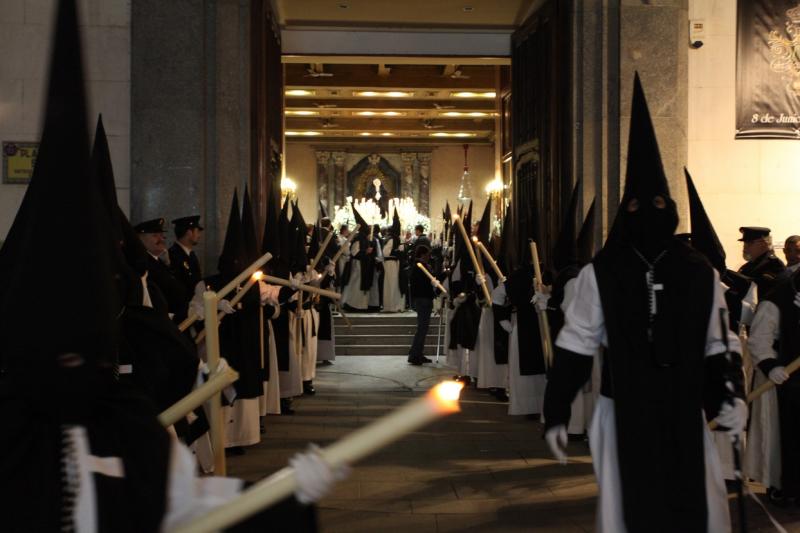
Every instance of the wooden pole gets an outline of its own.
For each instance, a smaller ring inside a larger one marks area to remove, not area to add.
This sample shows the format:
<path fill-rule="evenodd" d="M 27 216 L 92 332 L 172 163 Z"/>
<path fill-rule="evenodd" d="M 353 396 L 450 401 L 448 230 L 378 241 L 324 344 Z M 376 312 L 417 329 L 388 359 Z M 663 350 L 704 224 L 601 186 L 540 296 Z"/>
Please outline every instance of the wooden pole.
<path fill-rule="evenodd" d="M 481 252 L 489 261 L 493 269 L 498 277 L 498 283 L 503 283 L 506 279 L 496 262 L 484 245 L 481 241 L 476 241 L 477 246 Z"/>
<path fill-rule="evenodd" d="M 239 285 L 246 279 L 257 271 L 262 266 L 271 260 L 272 256 L 268 251 L 252 264 L 233 280 L 226 285 L 221 290 L 216 293 L 219 299 L 223 298 L 232 290 Z M 191 314 L 179 325 L 179 330 L 182 332 L 186 331 L 193 323 L 201 318 L 201 317 Z"/>
<path fill-rule="evenodd" d="M 547 367 L 552 367 L 554 358 L 551 336 L 548 317 L 546 311 L 542 311 L 537 308 L 537 314 L 544 357 Z M 534 240 L 530 240 L 530 246 L 535 276 L 534 281 L 534 286 L 535 290 L 541 292 L 542 282 L 542 277 L 539 260 L 538 248 Z"/>
<path fill-rule="evenodd" d="M 351 232 L 346 241 L 340 248 L 334 256 L 331 261 L 335 265 L 336 265 L 341 256 L 349 246 L 352 241 L 360 230 L 360 225 L 356 225 L 354 230 Z M 321 279 L 321 283 L 324 282 L 328 275 L 326 272 Z"/>
<path fill-rule="evenodd" d="M 458 227 L 464 241 L 474 267 L 476 272 L 481 272 L 481 268 L 475 254 L 471 241 L 468 236 L 459 215 L 454 215 L 453 220 Z M 492 303 L 491 296 L 486 285 L 486 280 L 483 278 L 481 285 L 485 300 L 489 306 Z"/>
<path fill-rule="evenodd" d="M 777 386 L 774 382 L 768 379 L 767 381 L 749 393 L 746 398 L 746 401 L 748 405 L 771 389 Z M 796 372 L 800 367 L 800 356 L 788 364 L 785 368 L 786 373 L 790 375 Z M 709 430 L 715 430 L 719 425 L 716 420 L 713 420 L 708 423 Z"/>
<path fill-rule="evenodd" d="M 208 381 L 168 408 L 158 416 L 159 421 L 164 427 L 168 427 L 184 417 L 196 408 L 217 394 L 223 389 L 238 379 L 239 375 L 235 370 L 228 368 L 221 372 L 219 372 L 211 376 Z"/>
<path fill-rule="evenodd" d="M 247 283 L 229 302 L 232 307 L 238 304 L 244 296 L 253 286 L 256 282 L 264 277 L 261 272 L 256 272 Z M 206 337 L 206 332 L 204 330 L 199 333 L 195 339 L 195 343 L 199 345 Z M 219 323 L 227 314 L 220 310 L 217 314 L 217 319 Z"/>
<path fill-rule="evenodd" d="M 329 243 L 333 236 L 333 231 L 329 231 L 326 237 L 317 254 L 314 258 L 309 267 L 309 270 L 314 270 L 316 266 L 321 259 Z"/>
<path fill-rule="evenodd" d="M 206 344 L 206 352 L 207 364 L 212 375 L 216 372 L 220 358 L 220 349 L 218 332 L 217 309 L 218 296 L 214 291 L 205 291 L 204 296 Z M 209 400 L 209 420 L 211 441 L 214 458 L 215 474 L 221 476 L 226 475 L 225 443 L 224 427 L 220 395 L 215 394 Z"/>

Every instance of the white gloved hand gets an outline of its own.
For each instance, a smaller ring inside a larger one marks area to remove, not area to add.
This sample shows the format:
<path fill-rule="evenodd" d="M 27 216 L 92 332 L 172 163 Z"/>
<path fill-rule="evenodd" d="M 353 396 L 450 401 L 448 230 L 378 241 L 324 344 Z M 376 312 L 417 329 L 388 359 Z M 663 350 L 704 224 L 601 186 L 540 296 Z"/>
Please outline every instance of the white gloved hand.
<path fill-rule="evenodd" d="M 789 375 L 786 371 L 784 366 L 776 366 L 769 372 L 768 376 L 771 381 L 778 385 L 782 384 L 789 379 Z"/>
<path fill-rule="evenodd" d="M 800 292 L 799 292 L 795 295 L 794 300 L 794 305 L 798 307 L 800 307 Z"/>
<path fill-rule="evenodd" d="M 548 306 L 550 295 L 544 293 L 540 291 L 535 291 L 534 295 L 531 300 L 531 304 L 532 304 L 536 307 L 537 311 L 546 311 Z"/>
<path fill-rule="evenodd" d="M 508 320 L 501 320 L 503 321 L 499 321 L 500 326 L 508 333 L 512 333 L 512 325 L 510 321 Z"/>
<path fill-rule="evenodd" d="M 740 435 L 743 432 L 747 422 L 748 412 L 747 404 L 740 398 L 735 398 L 732 403 L 725 402 L 721 408 L 716 418 L 718 424 L 727 428 L 726 433 L 732 437 Z"/>
<path fill-rule="evenodd" d="M 196 296 L 192 298 L 189 304 L 189 314 L 194 315 L 201 319 L 203 319 L 205 311 L 204 304 L 202 298 L 197 298 Z"/>
<path fill-rule="evenodd" d="M 566 448 L 568 441 L 566 427 L 563 425 L 559 425 L 551 428 L 545 433 L 545 439 L 553 455 L 561 465 L 566 465 L 568 456 Z"/>
<path fill-rule="evenodd" d="M 331 262 L 326 265 L 325 270 L 327 275 L 331 277 L 335 277 L 335 271 L 336 271 L 334 263 Z"/>
<path fill-rule="evenodd" d="M 439 287 L 437 280 L 431 280 L 431 285 L 434 289 L 438 289 Z"/>
<path fill-rule="evenodd" d="M 405 250 L 405 246 L 404 244 L 400 244 L 398 247 L 398 251 L 403 252 Z"/>
<path fill-rule="evenodd" d="M 476 273 L 475 276 L 475 280 L 478 285 L 484 285 L 486 281 L 486 277 L 480 273 Z"/>
<path fill-rule="evenodd" d="M 295 275 L 290 277 L 289 280 L 293 289 L 298 290 L 300 285 L 302 284 L 302 278 L 303 278 L 302 274 L 299 273 Z"/>
<path fill-rule="evenodd" d="M 456 307 L 462 304 L 467 298 L 466 294 L 464 293 L 460 293 L 453 299 L 453 303 Z"/>
<path fill-rule="evenodd" d="M 217 309 L 229 315 L 235 313 L 236 311 L 229 301 L 225 299 L 220 299 L 217 305 Z"/>
<path fill-rule="evenodd" d="M 290 459 L 289 464 L 294 469 L 298 487 L 294 492 L 298 501 L 303 504 L 308 504 L 316 502 L 323 498 L 330 490 L 336 481 L 340 481 L 349 476 L 350 469 L 346 466 L 333 470 L 319 453 L 319 448 L 312 443 L 306 452 L 298 453 Z"/>

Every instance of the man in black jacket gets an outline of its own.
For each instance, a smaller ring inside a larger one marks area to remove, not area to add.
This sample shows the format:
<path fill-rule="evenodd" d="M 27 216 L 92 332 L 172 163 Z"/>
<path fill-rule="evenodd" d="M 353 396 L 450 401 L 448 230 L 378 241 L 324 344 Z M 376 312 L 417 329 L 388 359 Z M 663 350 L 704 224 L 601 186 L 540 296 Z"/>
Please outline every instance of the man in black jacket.
<path fill-rule="evenodd" d="M 429 262 L 431 249 L 424 245 L 418 245 L 415 249 L 414 263 L 411 267 L 410 286 L 410 295 L 417 314 L 417 326 L 414 338 L 409 352 L 408 363 L 417 366 L 433 361 L 423 356 L 425 341 L 429 327 L 433 304 L 436 293 L 433 284 L 423 271 L 418 267 L 417 263 L 424 265 L 426 269 L 430 269 Z"/>

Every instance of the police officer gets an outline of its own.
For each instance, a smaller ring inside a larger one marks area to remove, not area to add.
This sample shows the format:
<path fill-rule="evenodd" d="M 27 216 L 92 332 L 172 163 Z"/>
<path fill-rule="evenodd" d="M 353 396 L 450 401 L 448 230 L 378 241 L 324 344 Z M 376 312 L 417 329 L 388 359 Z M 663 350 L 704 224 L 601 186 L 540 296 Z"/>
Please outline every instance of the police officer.
<path fill-rule="evenodd" d="M 194 293 L 197 283 L 203 280 L 199 261 L 193 249 L 199 245 L 204 228 L 199 223 L 200 215 L 179 218 L 173 221 L 176 241 L 168 250 L 171 270 L 174 276 L 183 286 L 186 295 L 189 300 Z"/>

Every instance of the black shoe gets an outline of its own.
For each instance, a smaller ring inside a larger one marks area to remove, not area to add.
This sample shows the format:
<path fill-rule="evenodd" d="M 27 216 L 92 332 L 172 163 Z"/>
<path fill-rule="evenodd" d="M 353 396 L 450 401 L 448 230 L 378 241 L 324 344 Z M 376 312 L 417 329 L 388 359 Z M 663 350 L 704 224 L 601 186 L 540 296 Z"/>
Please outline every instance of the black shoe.
<path fill-rule="evenodd" d="M 329 360 L 324 360 L 323 362 L 322 360 L 320 364 L 323 366 L 332 366 L 333 364 L 333 362 Z"/>
<path fill-rule="evenodd" d="M 292 408 L 292 401 L 289 399 L 281 399 L 280 402 L 281 415 L 292 415 L 296 412 Z"/>
<path fill-rule="evenodd" d="M 528 420 L 539 422 L 541 420 L 541 416 L 537 413 L 532 413 L 534 414 L 528 414 L 524 416 Z"/>
<path fill-rule="evenodd" d="M 244 448 L 240 446 L 235 446 L 237 447 L 229 447 L 225 449 L 225 455 L 228 456 L 241 456 L 245 454 L 246 453 Z"/>
<path fill-rule="evenodd" d="M 577 434 L 568 433 L 568 441 L 571 442 L 582 442 L 587 440 L 586 434 L 585 433 Z"/>
<path fill-rule="evenodd" d="M 510 399 L 508 395 L 504 389 L 498 389 L 498 390 L 495 394 L 496 399 L 501 402 L 505 403 L 509 402 Z"/>
<path fill-rule="evenodd" d="M 429 358 L 423 356 L 421 359 L 424 363 L 432 363 L 433 361 Z"/>
<path fill-rule="evenodd" d="M 771 487 L 767 488 L 767 495 L 770 503 L 779 507 L 786 507 L 787 503 L 782 490 Z"/>
<path fill-rule="evenodd" d="M 306 395 L 315 395 L 316 392 L 312 381 L 304 381 L 303 384 L 303 394 Z"/>
<path fill-rule="evenodd" d="M 458 375 L 453 377 L 454 382 L 455 381 L 459 381 L 463 383 L 465 388 L 470 386 L 472 382 L 471 377 L 467 376 L 462 376 Z"/>
<path fill-rule="evenodd" d="M 414 358 L 410 358 L 406 361 L 408 361 L 408 363 L 414 366 L 420 366 L 424 363 L 424 359 Z"/>

